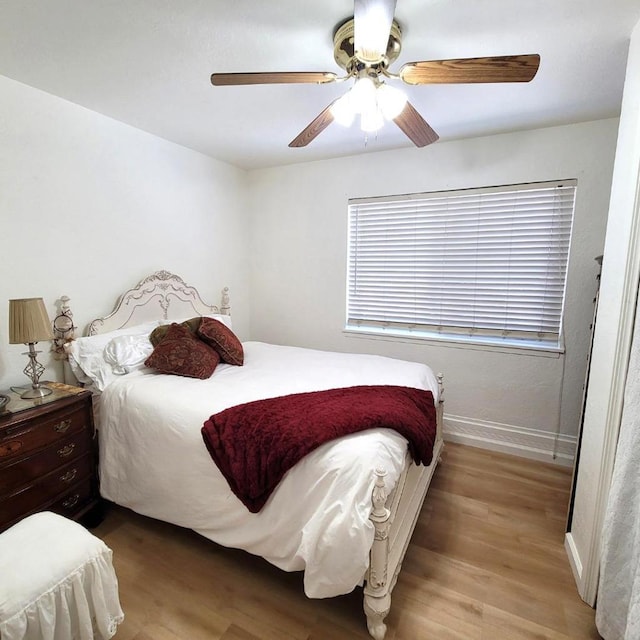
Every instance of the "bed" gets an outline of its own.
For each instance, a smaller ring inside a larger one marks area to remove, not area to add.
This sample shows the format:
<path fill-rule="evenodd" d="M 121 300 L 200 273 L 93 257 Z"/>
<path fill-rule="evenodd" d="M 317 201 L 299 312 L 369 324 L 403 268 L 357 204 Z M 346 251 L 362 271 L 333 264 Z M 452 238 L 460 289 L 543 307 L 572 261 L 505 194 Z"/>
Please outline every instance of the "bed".
<path fill-rule="evenodd" d="M 304 591 L 311 599 L 338 596 L 362 585 L 368 631 L 377 640 L 384 638 L 392 590 L 442 448 L 443 376 L 436 376 L 426 365 L 373 355 L 337 353 L 249 341 L 243 342 L 244 366 L 220 363 L 210 378 L 199 379 L 159 373 L 141 364 L 148 351 L 132 355 L 153 327 L 198 316 L 213 318 L 231 328 L 229 290 L 224 288 L 220 306 L 206 304 L 194 288 L 169 271 L 157 271 L 120 296 L 112 314 L 91 321 L 87 336 L 68 342 L 65 348 L 75 377 L 94 388 L 100 448 L 100 484 L 103 497 L 138 513 L 191 529 L 221 545 L 243 549 L 287 571 L 304 571 Z M 390 385 L 432 392 L 437 422 L 430 465 L 414 464 L 405 438 L 389 428 L 367 429 L 321 444 L 288 470 L 261 510 L 252 514 L 236 496 L 204 445 L 202 427 L 207 418 L 248 402 L 361 386 Z M 130 360 L 127 367 L 118 362 L 118 349 Z"/>

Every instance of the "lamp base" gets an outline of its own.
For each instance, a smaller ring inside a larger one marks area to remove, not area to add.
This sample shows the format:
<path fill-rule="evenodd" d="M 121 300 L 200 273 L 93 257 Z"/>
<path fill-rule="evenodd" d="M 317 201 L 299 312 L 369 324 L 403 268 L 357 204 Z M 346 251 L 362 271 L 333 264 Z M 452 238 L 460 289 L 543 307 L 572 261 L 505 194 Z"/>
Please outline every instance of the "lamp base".
<path fill-rule="evenodd" d="M 35 399 L 42 398 L 51 394 L 52 390 L 39 384 L 39 380 L 46 369 L 37 361 L 37 354 L 41 353 L 35 350 L 35 342 L 28 343 L 29 350 L 26 354 L 29 358 L 29 362 L 23 372 L 31 381 L 32 387 L 20 395 L 22 399 Z"/>
<path fill-rule="evenodd" d="M 20 397 L 23 399 L 34 399 L 46 397 L 52 393 L 52 390 L 47 387 L 38 385 L 38 387 L 34 387 L 22 393 Z"/>

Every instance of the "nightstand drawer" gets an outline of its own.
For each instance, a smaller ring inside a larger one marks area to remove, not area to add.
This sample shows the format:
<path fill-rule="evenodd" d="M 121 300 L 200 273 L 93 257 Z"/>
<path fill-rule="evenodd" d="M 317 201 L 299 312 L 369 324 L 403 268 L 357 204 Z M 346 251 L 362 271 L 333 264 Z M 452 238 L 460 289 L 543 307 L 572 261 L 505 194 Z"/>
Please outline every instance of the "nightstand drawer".
<path fill-rule="evenodd" d="M 91 440 L 86 432 L 80 431 L 64 439 L 54 443 L 48 447 L 29 457 L 13 458 L 9 464 L 0 466 L 0 485 L 3 493 L 9 493 L 19 487 L 30 483 L 82 456 L 91 452 Z"/>
<path fill-rule="evenodd" d="M 75 514 L 87 505 L 90 501 L 94 499 L 93 494 L 94 490 L 92 486 L 91 479 L 87 478 L 83 482 L 76 485 L 61 497 L 57 501 L 47 508 L 51 511 L 70 518 L 73 518 Z"/>
<path fill-rule="evenodd" d="M 28 453 L 39 449 L 64 438 L 73 433 L 80 431 L 86 431 L 88 426 L 87 411 L 76 407 L 72 407 L 57 411 L 51 412 L 45 419 L 35 425 L 32 421 L 20 423 L 7 429 L 0 440 L 0 464 L 16 456 L 23 456 Z"/>
<path fill-rule="evenodd" d="M 74 512 L 77 500 L 67 500 L 73 492 L 83 495 L 89 495 L 91 491 L 91 456 L 85 456 L 41 478 L 38 482 L 16 491 L 0 500 L 0 521 L 12 521 L 18 518 L 20 514 L 29 513 L 46 508 L 48 504 L 53 502 L 61 508 L 65 507 Z M 71 484 L 74 488 L 70 489 Z"/>

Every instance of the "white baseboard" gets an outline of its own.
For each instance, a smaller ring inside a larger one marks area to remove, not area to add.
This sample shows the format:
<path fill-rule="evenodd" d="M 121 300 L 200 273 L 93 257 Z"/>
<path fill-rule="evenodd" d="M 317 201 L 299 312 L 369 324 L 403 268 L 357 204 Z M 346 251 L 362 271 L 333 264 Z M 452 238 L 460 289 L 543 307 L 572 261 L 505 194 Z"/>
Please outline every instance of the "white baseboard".
<path fill-rule="evenodd" d="M 566 466 L 573 466 L 577 442 L 576 437 L 498 423 L 494 423 L 461 416 L 445 414 L 443 434 L 445 441 L 457 442 L 491 450 L 498 451 L 533 459 L 540 460 Z"/>

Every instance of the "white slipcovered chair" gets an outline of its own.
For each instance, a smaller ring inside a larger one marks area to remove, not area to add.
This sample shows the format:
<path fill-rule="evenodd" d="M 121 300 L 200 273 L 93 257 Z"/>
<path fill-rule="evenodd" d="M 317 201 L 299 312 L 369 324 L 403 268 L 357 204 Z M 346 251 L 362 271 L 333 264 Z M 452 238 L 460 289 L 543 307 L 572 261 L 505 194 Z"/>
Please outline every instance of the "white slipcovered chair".
<path fill-rule="evenodd" d="M 112 552 L 104 543 L 77 523 L 50 512 L 40 512 L 24 519 L 0 535 L 0 640 L 107 640 L 113 636 L 124 617 L 119 600 L 117 579 L 112 563 Z"/>

